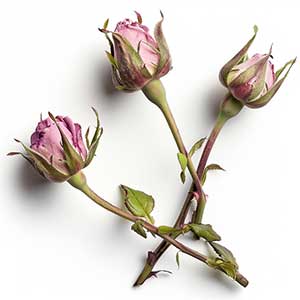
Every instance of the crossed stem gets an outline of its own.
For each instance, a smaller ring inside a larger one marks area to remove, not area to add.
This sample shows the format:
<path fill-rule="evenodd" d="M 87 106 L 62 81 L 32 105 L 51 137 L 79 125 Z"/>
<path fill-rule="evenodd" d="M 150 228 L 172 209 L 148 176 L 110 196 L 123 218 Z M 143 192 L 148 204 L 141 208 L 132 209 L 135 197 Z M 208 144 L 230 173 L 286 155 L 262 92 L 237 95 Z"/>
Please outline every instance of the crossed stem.
<path fill-rule="evenodd" d="M 72 186 L 76 188 L 82 192 L 97 204 L 109 211 L 125 219 L 134 223 L 140 221 L 143 227 L 147 230 L 155 235 L 160 236 L 166 243 L 174 246 L 182 252 L 193 257 L 202 262 L 208 265 L 206 256 L 190 248 L 178 241 L 173 238 L 169 235 L 159 233 L 158 227 L 146 221 L 139 217 L 135 216 L 128 212 L 123 210 L 107 201 L 102 198 L 98 195 L 88 186 L 85 175 L 81 171 L 71 177 L 68 181 Z M 235 280 L 237 282 L 243 286 L 246 286 L 248 282 L 246 278 L 241 274 L 237 273 Z M 219 271 L 223 270 L 218 269 Z"/>
<path fill-rule="evenodd" d="M 202 177 L 205 167 L 214 144 L 221 130 L 228 119 L 229 119 L 239 112 L 241 108 L 236 107 L 236 112 L 232 115 L 226 114 L 226 109 L 229 107 L 228 102 L 226 107 L 223 103 L 223 110 L 221 109 L 215 124 L 208 139 L 200 159 L 197 170 L 197 174 L 198 178 Z M 143 284 L 149 277 L 155 265 L 160 258 L 169 247 L 171 245 L 165 240 L 163 240 L 154 251 L 150 251 L 151 255 L 151 260 L 149 254 L 145 264 L 145 265 L 142 271 L 133 285 L 136 286 Z M 183 226 L 190 207 L 192 199 L 194 198 L 193 192 L 195 191 L 195 184 L 193 183 L 190 188 L 177 219 L 174 225 L 175 228 L 181 228 Z M 202 193 L 202 198 L 198 201 L 197 206 L 192 218 L 192 222 L 195 223 L 200 224 L 202 221 L 203 214 L 206 203 L 205 195 Z M 182 233 L 173 233 L 169 235 L 175 239 Z M 224 102 L 225 104 L 226 97 Z"/>

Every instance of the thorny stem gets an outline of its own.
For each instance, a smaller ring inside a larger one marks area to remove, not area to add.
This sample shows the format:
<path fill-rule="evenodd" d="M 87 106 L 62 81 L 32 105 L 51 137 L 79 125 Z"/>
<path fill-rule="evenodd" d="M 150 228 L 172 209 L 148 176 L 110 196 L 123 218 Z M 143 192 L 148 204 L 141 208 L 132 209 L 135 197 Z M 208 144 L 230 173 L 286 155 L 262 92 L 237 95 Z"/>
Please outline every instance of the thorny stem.
<path fill-rule="evenodd" d="M 204 148 L 197 170 L 198 179 L 202 177 L 205 167 L 214 144 L 220 132 L 227 120 L 233 117 L 239 113 L 243 106 L 239 103 L 234 100 L 230 95 L 227 95 L 224 101 L 221 106 L 219 114 L 214 127 L 211 132 L 210 136 Z M 170 246 L 164 239 L 154 251 L 149 253 L 153 253 L 151 263 L 149 263 L 149 256 L 147 260 L 144 268 L 137 279 L 134 285 L 137 286 L 143 284 L 146 279 L 149 278 L 149 274 L 151 273 L 153 268 L 159 259 L 163 254 Z M 179 228 L 183 226 L 184 223 L 191 204 L 191 201 L 194 197 L 192 193 L 195 189 L 194 183 L 192 184 L 187 195 L 177 219 L 174 225 L 175 228 Z M 202 193 L 202 201 L 198 201 L 197 208 L 193 216 L 193 222 L 201 224 L 202 219 L 204 210 L 206 203 L 205 195 Z M 176 239 L 180 234 L 169 234 L 172 238 Z M 246 287 L 248 283 L 245 285 Z"/>
<path fill-rule="evenodd" d="M 157 227 L 140 218 L 133 215 L 126 211 L 124 211 L 118 207 L 110 203 L 99 196 L 88 186 L 85 175 L 81 171 L 71 177 L 68 181 L 72 186 L 76 188 L 82 192 L 97 204 L 107 210 L 125 219 L 134 223 L 139 220 L 143 221 L 142 222 L 142 226 L 149 231 L 154 234 L 159 236 L 163 239 L 169 244 L 171 244 L 177 248 L 182 252 L 195 258 L 203 263 L 207 264 L 207 257 L 204 255 L 186 246 L 180 242 L 172 238 L 171 236 L 159 233 L 159 231 Z M 243 286 L 247 283 L 247 279 L 242 276 L 241 274 L 237 274 L 236 281 Z"/>

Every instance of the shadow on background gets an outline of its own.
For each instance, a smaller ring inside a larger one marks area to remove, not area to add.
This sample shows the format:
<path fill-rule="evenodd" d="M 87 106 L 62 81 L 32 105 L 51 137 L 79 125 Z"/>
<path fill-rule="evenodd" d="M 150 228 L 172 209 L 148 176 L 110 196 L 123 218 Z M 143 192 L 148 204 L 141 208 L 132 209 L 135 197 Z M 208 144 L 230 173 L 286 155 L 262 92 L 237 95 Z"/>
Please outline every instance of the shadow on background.
<path fill-rule="evenodd" d="M 220 105 L 224 99 L 226 95 L 226 90 L 220 83 L 212 86 L 207 89 L 207 93 L 202 96 L 201 96 L 203 103 L 202 111 L 201 116 L 206 118 L 206 121 L 210 123 L 210 124 L 214 124 L 219 112 Z"/>
<path fill-rule="evenodd" d="M 54 194 L 54 190 L 56 190 L 55 184 L 49 181 L 44 178 L 25 160 L 20 158 L 19 163 L 20 166 L 17 175 L 18 188 L 21 194 L 20 201 L 28 203 L 33 206 L 47 206 L 51 204 L 55 198 L 56 198 Z M 54 197 L 49 197 L 52 193 Z"/>

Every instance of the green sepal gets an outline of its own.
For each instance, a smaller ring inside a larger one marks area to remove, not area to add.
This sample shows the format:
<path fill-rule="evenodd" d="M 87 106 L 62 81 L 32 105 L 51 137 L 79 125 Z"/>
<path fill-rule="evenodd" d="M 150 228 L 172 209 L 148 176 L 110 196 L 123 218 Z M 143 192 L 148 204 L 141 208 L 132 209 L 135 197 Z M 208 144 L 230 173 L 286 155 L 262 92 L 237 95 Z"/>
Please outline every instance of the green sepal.
<path fill-rule="evenodd" d="M 195 153 L 197 151 L 201 148 L 203 144 L 206 139 L 207 138 L 202 138 L 196 142 L 192 147 L 189 152 L 189 156 L 192 157 Z"/>
<path fill-rule="evenodd" d="M 106 51 L 105 52 L 109 61 L 114 68 L 118 69 L 117 62 L 114 57 L 110 52 Z"/>
<path fill-rule="evenodd" d="M 110 18 L 106 19 L 103 25 L 103 29 L 106 30 L 108 26 L 109 20 L 109 19 Z"/>
<path fill-rule="evenodd" d="M 87 157 L 85 161 L 85 167 L 89 165 L 93 159 L 95 155 L 101 137 L 103 132 L 103 128 L 100 126 L 99 115 L 95 108 L 91 107 L 94 112 L 96 116 L 96 126 L 94 134 L 91 142 L 88 146 L 88 153 Z M 89 131 L 87 131 L 86 138 L 88 144 L 88 136 Z"/>
<path fill-rule="evenodd" d="M 110 47 L 111 55 L 114 56 L 114 47 L 113 43 L 108 34 L 110 32 L 107 29 L 109 21 L 109 19 L 106 19 L 106 20 L 103 25 L 103 28 L 99 29 L 100 32 L 105 34 L 105 36 L 108 42 Z"/>
<path fill-rule="evenodd" d="M 233 67 L 242 62 L 243 62 L 244 58 L 247 53 L 256 36 L 258 29 L 258 28 L 255 24 L 253 28 L 254 30 L 254 34 L 252 37 L 240 51 L 231 59 L 223 66 L 219 74 L 219 78 L 222 84 L 227 87 L 227 77 L 229 73 L 232 69 Z"/>
<path fill-rule="evenodd" d="M 195 235 L 200 238 L 203 238 L 209 242 L 218 241 L 222 240 L 221 239 L 221 237 L 215 232 L 210 224 L 190 224 L 188 225 Z"/>
<path fill-rule="evenodd" d="M 246 107 L 247 106 L 250 108 L 258 108 L 262 107 L 268 103 L 273 97 L 277 92 L 286 78 L 292 67 L 296 61 L 296 58 L 287 63 L 280 69 L 276 72 L 276 76 L 278 76 L 277 78 L 282 74 L 284 70 L 288 67 L 288 69 L 283 77 L 274 84 L 263 96 L 253 101 L 246 103 Z"/>
<path fill-rule="evenodd" d="M 18 152 L 15 151 L 7 153 L 7 156 L 14 156 L 19 155 L 21 156 L 26 160 L 34 167 L 35 167 L 32 160 L 27 156 L 23 153 L 22 152 Z"/>
<path fill-rule="evenodd" d="M 49 116 L 55 124 L 59 131 L 61 136 L 62 141 L 62 145 L 64 152 L 65 160 L 71 175 L 75 174 L 85 166 L 85 164 L 81 156 L 74 148 L 70 143 L 68 139 L 57 122 L 55 117 L 49 112 Z"/>
<path fill-rule="evenodd" d="M 186 178 L 185 173 L 186 168 L 187 166 L 188 160 L 185 154 L 179 152 L 178 154 L 177 152 L 177 156 L 182 172 L 181 170 L 180 176 L 182 183 L 184 183 Z"/>
<path fill-rule="evenodd" d="M 161 13 L 161 18 L 162 18 L 156 25 L 154 31 L 154 36 L 157 43 L 160 56 L 156 71 L 154 76 L 158 75 L 158 77 L 160 77 L 164 75 L 170 70 L 171 66 L 171 57 L 167 43 L 162 30 L 162 25 L 164 18 L 163 12 L 159 12 Z"/>
<path fill-rule="evenodd" d="M 220 165 L 216 164 L 211 164 L 207 166 L 206 166 L 204 170 L 203 174 L 201 178 L 201 184 L 204 185 L 206 180 L 208 171 L 215 170 L 220 170 L 225 171 L 225 169 L 223 169 Z"/>
<path fill-rule="evenodd" d="M 88 127 L 85 134 L 85 139 L 87 148 L 89 149 L 90 147 L 89 135 L 90 127 Z"/>
<path fill-rule="evenodd" d="M 147 234 L 143 226 L 143 222 L 141 220 L 137 220 L 131 227 L 132 230 L 141 236 L 146 239 L 147 238 Z"/>
<path fill-rule="evenodd" d="M 141 14 L 136 11 L 134 11 L 136 15 L 138 23 L 141 24 L 142 24 L 142 18 Z"/>
<path fill-rule="evenodd" d="M 123 86 L 124 86 L 129 90 L 136 90 L 141 88 L 140 84 L 143 86 L 147 80 L 151 80 L 152 76 L 147 69 L 144 63 L 139 54 L 133 47 L 129 41 L 118 33 L 113 32 L 112 35 L 114 43 L 115 48 L 117 48 L 119 53 L 123 53 L 121 55 L 122 59 L 120 61 L 115 57 L 117 63 L 118 69 L 118 74 Z"/>
<path fill-rule="evenodd" d="M 152 211 L 154 207 L 154 200 L 152 196 L 148 195 L 143 192 L 138 190 L 132 189 L 124 185 L 121 185 L 120 188 L 123 194 L 123 197 L 124 203 L 128 210 L 134 215 L 139 217 L 143 217 L 148 221 L 153 224 L 154 223 L 154 219 L 153 218 L 150 214 Z"/>
<path fill-rule="evenodd" d="M 46 159 L 38 153 L 25 145 L 25 144 L 20 141 L 16 139 L 15 140 L 16 142 L 21 143 L 28 156 L 28 157 L 23 154 L 19 152 L 8 153 L 11 155 L 19 154 L 21 155 L 28 161 L 39 171 L 42 176 L 46 177 L 46 178 L 56 182 L 63 182 L 67 180 L 70 176 L 69 174 L 66 174 L 61 171 L 57 169 Z"/>

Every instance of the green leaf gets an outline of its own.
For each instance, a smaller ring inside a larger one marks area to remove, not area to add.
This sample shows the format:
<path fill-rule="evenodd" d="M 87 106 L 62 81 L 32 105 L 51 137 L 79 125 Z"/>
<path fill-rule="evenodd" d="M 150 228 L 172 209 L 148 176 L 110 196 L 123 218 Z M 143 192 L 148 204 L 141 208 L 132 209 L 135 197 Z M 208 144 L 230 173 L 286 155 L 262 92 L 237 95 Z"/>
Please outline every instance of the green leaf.
<path fill-rule="evenodd" d="M 144 231 L 143 222 L 141 220 L 137 220 L 131 227 L 131 229 L 141 236 L 146 239 L 147 238 L 147 234 L 145 230 Z"/>
<path fill-rule="evenodd" d="M 221 239 L 221 237 L 215 232 L 210 224 L 189 224 L 189 226 L 194 233 L 200 238 L 203 238 L 209 242 L 216 241 L 220 241 Z"/>
<path fill-rule="evenodd" d="M 176 254 L 176 262 L 179 270 L 180 266 L 180 262 L 179 253 L 182 251 L 178 251 Z"/>
<path fill-rule="evenodd" d="M 238 265 L 235 258 L 230 250 L 223 246 L 218 243 L 214 242 L 211 242 L 210 244 L 217 254 L 226 262 L 228 262 L 238 267 Z"/>
<path fill-rule="evenodd" d="M 182 183 L 185 183 L 186 177 L 185 173 L 182 171 L 181 173 L 180 171 L 180 176 Z"/>
<path fill-rule="evenodd" d="M 206 180 L 208 171 L 215 170 L 220 170 L 225 171 L 225 169 L 223 169 L 220 165 L 216 164 L 211 164 L 207 166 L 206 167 L 204 170 L 201 180 L 201 183 L 203 186 Z"/>
<path fill-rule="evenodd" d="M 185 170 L 187 166 L 187 162 L 188 162 L 187 158 L 185 154 L 179 152 L 178 154 L 177 152 L 177 157 L 181 167 L 182 172 L 180 174 L 181 179 L 184 184 L 185 181 Z"/>
<path fill-rule="evenodd" d="M 229 276 L 234 279 L 236 278 L 237 268 L 235 265 L 229 262 L 224 262 L 220 264 L 219 267 L 220 268 Z"/>
<path fill-rule="evenodd" d="M 125 205 L 130 212 L 134 215 L 140 217 L 145 217 L 149 222 L 153 224 L 154 223 L 154 219 L 153 218 L 150 214 L 152 211 L 154 207 L 154 200 L 152 196 L 148 195 L 141 191 L 135 190 L 123 185 L 120 186 L 122 192 L 123 192 L 124 201 Z"/>
<path fill-rule="evenodd" d="M 213 258 L 208 258 L 207 261 L 208 266 L 212 267 L 213 268 L 218 269 L 222 271 L 226 274 L 234 279 L 236 278 L 236 274 L 238 269 L 237 265 L 235 265 L 229 262 L 227 262 L 222 259 L 215 257 L 211 257 Z"/>
<path fill-rule="evenodd" d="M 158 229 L 158 233 L 160 234 L 164 234 L 177 233 L 181 232 L 181 229 L 177 229 L 172 227 L 166 226 L 162 225 L 164 226 L 159 226 Z"/>
<path fill-rule="evenodd" d="M 207 138 L 202 138 L 196 142 L 192 147 L 189 152 L 189 156 L 192 157 L 196 151 L 200 149 L 201 148 L 203 144 L 206 139 Z"/>

